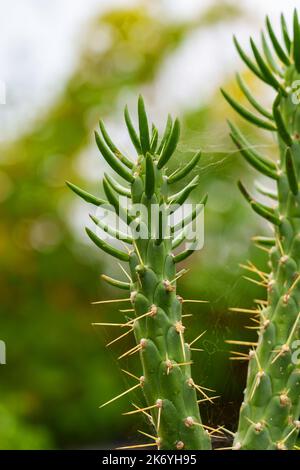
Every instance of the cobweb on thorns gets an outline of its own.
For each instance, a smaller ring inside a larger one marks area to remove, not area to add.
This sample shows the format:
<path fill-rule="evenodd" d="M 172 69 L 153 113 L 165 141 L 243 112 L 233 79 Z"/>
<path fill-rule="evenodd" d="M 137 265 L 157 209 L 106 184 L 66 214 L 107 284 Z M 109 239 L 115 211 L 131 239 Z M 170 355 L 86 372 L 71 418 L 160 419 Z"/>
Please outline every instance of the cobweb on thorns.
<path fill-rule="evenodd" d="M 232 146 L 228 138 L 228 129 L 222 130 L 217 129 L 213 131 L 210 130 L 201 132 L 193 131 L 189 130 L 189 141 L 195 141 L 195 146 L 187 145 L 182 142 L 178 144 L 177 152 L 184 157 L 178 168 L 186 164 L 186 154 L 194 154 L 201 149 L 202 152 L 202 157 L 198 165 L 192 170 L 191 175 L 198 174 L 200 168 L 200 174 L 204 175 L 213 171 L 217 171 L 223 167 L 228 161 L 234 157 L 240 157 L 240 150 Z M 266 157 L 269 154 L 276 155 L 275 147 L 276 143 L 276 139 L 272 134 L 270 138 L 265 139 L 261 142 L 253 143 L 253 134 L 247 135 L 243 128 L 243 134 L 250 145 L 244 149 L 254 150 L 263 153 Z M 216 141 L 216 134 L 217 136 L 217 141 L 214 145 L 212 142 Z"/>

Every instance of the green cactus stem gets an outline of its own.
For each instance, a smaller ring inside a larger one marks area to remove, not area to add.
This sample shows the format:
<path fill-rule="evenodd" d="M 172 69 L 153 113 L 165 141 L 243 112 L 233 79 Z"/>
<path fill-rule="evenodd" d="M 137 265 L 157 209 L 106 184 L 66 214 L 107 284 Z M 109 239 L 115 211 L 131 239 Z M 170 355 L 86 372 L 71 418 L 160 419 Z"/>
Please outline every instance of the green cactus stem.
<path fill-rule="evenodd" d="M 200 392 L 202 399 L 210 400 L 204 388 L 195 384 L 191 376 L 191 348 L 184 338 L 184 326 L 182 320 L 182 298 L 176 295 L 176 282 L 182 272 L 176 273 L 176 265 L 192 254 L 193 249 L 186 249 L 174 255 L 172 251 L 185 241 L 185 233 L 178 222 L 171 227 L 171 235 L 168 239 L 164 237 L 161 229 L 164 221 L 168 219 L 173 204 L 182 205 L 197 185 L 196 177 L 180 191 L 172 195 L 172 185 L 189 174 L 198 163 L 201 154 L 196 154 L 191 161 L 168 177 L 166 167 L 176 148 L 179 139 L 180 129 L 179 121 L 169 118 L 162 139 L 158 142 L 158 132 L 155 126 L 150 130 L 143 100 L 140 96 L 138 103 L 138 133 L 133 124 L 126 106 L 125 111 L 125 120 L 129 135 L 138 155 L 136 163 L 130 160 L 119 151 L 110 138 L 101 120 L 100 125 L 100 133 L 95 133 L 97 146 L 105 160 L 124 182 L 122 185 L 109 175 L 104 175 L 103 186 L 107 201 L 89 194 L 70 183 L 67 183 L 72 190 L 86 201 L 100 207 L 108 201 L 120 218 L 130 226 L 137 229 L 136 233 L 123 234 L 91 215 L 92 221 L 113 236 L 129 245 L 127 251 L 117 249 L 87 228 L 87 234 L 98 247 L 129 266 L 128 282 L 116 280 L 104 275 L 103 280 L 114 286 L 128 291 L 134 315 L 123 324 L 126 328 L 125 332 L 121 337 L 132 331 L 134 334 L 136 345 L 120 356 L 120 360 L 135 353 L 139 354 L 143 371 L 142 375 L 128 392 L 135 389 L 141 389 L 146 403 L 145 407 L 132 410 L 129 414 L 145 411 L 150 417 L 156 432 L 156 444 L 159 449 L 211 449 L 210 439 L 206 427 L 201 421 L 196 392 Z M 128 197 L 132 204 L 137 204 L 146 209 L 146 217 L 142 209 L 137 217 L 119 203 L 119 195 Z M 157 228 L 149 216 L 154 204 L 159 205 L 161 214 L 161 223 Z M 194 210 L 184 222 L 189 223 L 196 217 L 199 211 Z M 145 238 L 136 236 L 137 231 L 147 233 Z"/>
<path fill-rule="evenodd" d="M 300 72 L 300 29 L 297 10 L 294 14 L 293 34 L 289 33 L 283 15 L 281 19 L 283 45 L 277 37 L 268 18 L 266 24 L 270 47 L 263 33 L 262 38 L 262 54 L 251 39 L 253 59 L 247 56 L 236 39 L 234 41 L 239 55 L 250 70 L 267 85 L 274 89 L 276 94 L 272 110 L 267 110 L 258 103 L 239 77 L 238 82 L 240 88 L 256 112 L 250 111 L 223 91 L 223 95 L 233 108 L 246 120 L 257 127 L 276 133 L 278 142 L 278 162 L 274 162 L 254 150 L 235 125 L 230 123 L 231 135 L 233 141 L 246 161 L 263 175 L 275 181 L 277 191 L 273 192 L 258 186 L 258 191 L 271 199 L 272 206 L 267 206 L 255 200 L 240 181 L 239 187 L 243 195 L 255 212 L 272 224 L 274 233 L 273 238 L 255 237 L 256 244 L 269 251 L 271 271 L 268 275 L 261 273 L 261 280 L 267 287 L 267 303 L 258 305 L 257 312 L 260 323 L 257 347 L 250 350 L 247 382 L 240 414 L 238 430 L 235 437 L 233 448 L 250 450 L 261 449 L 293 449 L 299 432 L 300 398 L 300 367 L 295 348 L 299 349 L 300 301 L 300 196 L 299 192 L 300 164 L 300 107 L 296 93 L 299 88 Z"/>

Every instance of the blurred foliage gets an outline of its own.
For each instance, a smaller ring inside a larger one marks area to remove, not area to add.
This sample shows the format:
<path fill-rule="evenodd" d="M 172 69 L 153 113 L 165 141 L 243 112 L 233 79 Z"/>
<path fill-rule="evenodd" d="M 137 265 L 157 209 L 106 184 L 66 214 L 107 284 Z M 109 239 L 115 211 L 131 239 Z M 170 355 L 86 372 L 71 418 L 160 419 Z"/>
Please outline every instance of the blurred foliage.
<path fill-rule="evenodd" d="M 14 450 L 42 450 L 49 447 L 51 444 L 51 439 L 46 429 L 39 426 L 33 427 L 23 422 L 14 414 L 2 405 L 0 405 L 0 435 L 1 449 Z"/>
<path fill-rule="evenodd" d="M 146 8 L 110 12 L 97 19 L 86 36 L 84 49 L 77 68 L 51 109 L 37 119 L 32 130 L 2 149 L 0 175 L 1 218 L 0 223 L 0 254 L 2 262 L 0 277 L 1 312 L 0 319 L 1 339 L 7 342 L 7 365 L 1 368 L 0 448 L 38 448 L 94 445 L 100 447 L 106 442 L 122 440 L 136 428 L 132 419 L 120 417 L 120 410 L 126 409 L 127 399 L 117 405 L 98 410 L 100 403 L 119 393 L 124 385 L 115 356 L 105 349 L 104 344 L 112 332 L 92 330 L 90 322 L 118 317 L 117 309 L 89 307 L 89 299 L 114 297 L 114 291 L 99 284 L 99 275 L 108 259 L 87 244 L 78 229 L 78 215 L 82 213 L 80 205 L 64 186 L 65 179 L 80 183 L 92 190 L 95 183 L 85 181 L 78 162 L 82 153 L 87 160 L 93 132 L 100 115 L 114 118 L 121 96 L 130 93 L 137 94 L 145 84 L 150 87 L 165 59 L 182 44 L 194 30 L 238 17 L 242 12 L 231 4 L 217 2 L 200 17 L 185 23 L 171 23 L 165 18 L 151 15 Z M 201 308 L 190 306 L 185 313 L 194 313 L 193 319 L 188 319 L 192 330 L 198 331 L 198 321 L 208 332 L 200 343 L 205 352 L 196 359 L 195 380 L 216 390 L 224 398 L 213 409 L 206 407 L 207 422 L 234 424 L 241 397 L 245 368 L 230 364 L 225 338 L 250 334 L 242 328 L 244 319 L 227 312 L 228 306 L 251 306 L 251 299 L 260 295 L 260 288 L 243 280 L 238 265 L 249 257 L 264 265 L 265 256 L 249 246 L 249 240 L 260 224 L 240 198 L 235 183 L 240 174 L 253 176 L 228 144 L 225 120 L 230 112 L 217 96 L 207 108 L 199 107 L 183 116 L 183 135 L 178 154 L 178 163 L 188 158 L 194 148 L 205 147 L 199 170 L 201 184 L 199 195 L 209 191 L 209 201 L 206 213 L 206 240 L 204 249 L 193 258 L 192 273 L 181 281 L 182 294 L 189 298 L 206 298 L 211 302 Z M 80 232 L 87 218 L 86 209 L 80 219 Z M 100 160 L 94 171 L 101 173 Z M 125 348 L 124 342 L 116 350 Z M 217 143 L 217 149 L 208 145 Z"/>

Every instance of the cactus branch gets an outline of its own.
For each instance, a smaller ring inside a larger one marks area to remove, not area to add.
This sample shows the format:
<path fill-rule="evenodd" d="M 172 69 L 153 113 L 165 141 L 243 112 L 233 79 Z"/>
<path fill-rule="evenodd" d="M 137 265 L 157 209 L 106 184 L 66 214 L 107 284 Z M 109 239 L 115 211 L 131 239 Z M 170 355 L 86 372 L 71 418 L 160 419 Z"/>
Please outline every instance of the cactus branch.
<path fill-rule="evenodd" d="M 285 45 L 281 45 L 268 18 L 266 20 L 268 33 L 277 57 L 276 67 L 270 60 L 269 52 L 263 41 L 263 48 L 267 59 L 266 63 L 252 39 L 251 46 L 258 67 L 245 55 L 235 39 L 235 44 L 243 60 L 253 73 L 277 91 L 273 106 L 273 116 L 278 143 L 278 168 L 268 166 L 265 161 L 257 157 L 248 143 L 234 126 L 230 125 L 234 143 L 245 159 L 260 173 L 276 180 L 276 194 L 263 189 L 259 191 L 275 201 L 276 206 L 271 209 L 254 200 L 240 182 L 239 187 L 243 195 L 255 211 L 273 224 L 273 238 L 254 237 L 253 241 L 269 253 L 271 271 L 266 275 L 250 264 L 247 269 L 258 275 L 260 280 L 248 279 L 266 288 L 267 301 L 256 301 L 258 305 L 255 322 L 251 329 L 258 327 L 258 342 L 250 342 L 229 339 L 230 344 L 251 347 L 249 354 L 237 353 L 232 357 L 248 361 L 248 374 L 243 403 L 240 412 L 239 426 L 234 440 L 233 449 L 258 450 L 276 450 L 294 449 L 299 430 L 300 400 L 300 367 L 293 355 L 293 346 L 300 338 L 300 225 L 299 166 L 300 158 L 300 130 L 298 105 L 294 104 L 292 98 L 293 82 L 300 79 L 300 27 L 296 10 L 294 16 L 293 38 L 291 39 L 283 14 L 280 21 Z M 234 100 L 227 97 L 227 101 L 241 114 Z M 261 122 L 254 119 L 247 119 L 257 127 L 262 127 Z M 251 313 L 251 309 L 237 309 L 241 312 Z"/>
<path fill-rule="evenodd" d="M 187 225 L 197 217 L 203 208 L 198 205 L 188 215 L 171 227 L 170 236 L 165 236 L 163 231 L 164 223 L 174 210 L 172 204 L 182 205 L 198 184 L 197 176 L 174 195 L 170 194 L 171 184 L 185 177 L 198 163 L 200 156 L 199 152 L 183 167 L 168 178 L 166 172 L 166 166 L 176 149 L 179 139 L 180 127 L 178 119 L 173 122 L 169 115 L 163 136 L 160 142 L 157 128 L 152 124 L 151 136 L 144 102 L 141 95 L 138 100 L 138 133 L 132 123 L 127 106 L 125 110 L 125 120 L 130 138 L 138 154 L 137 161 L 133 163 L 121 154 L 110 138 L 101 120 L 100 127 L 102 136 L 96 133 L 96 141 L 101 154 L 114 171 L 128 183 L 127 187 L 119 184 L 111 175 L 104 174 L 103 188 L 108 201 L 120 219 L 127 224 L 128 234 L 92 215 L 91 220 L 107 234 L 131 245 L 128 252 L 121 250 L 86 228 L 88 236 L 101 250 L 128 264 L 130 273 L 120 266 L 127 278 L 126 283 L 103 274 L 102 279 L 110 285 L 130 292 L 130 298 L 95 301 L 93 305 L 122 302 L 130 302 L 131 308 L 123 309 L 123 313 L 132 312 L 133 316 L 121 324 L 112 322 L 108 325 L 126 330 L 109 342 L 108 346 L 134 333 L 135 343 L 120 354 L 118 360 L 129 359 L 134 355 L 140 357 L 143 373 L 140 378 L 125 370 L 137 383 L 101 406 L 105 406 L 134 391 L 139 391 L 144 395 L 145 404 L 123 414 L 129 415 L 144 414 L 149 418 L 155 430 L 154 436 L 145 433 L 146 437 L 155 440 L 151 444 L 128 446 L 132 448 L 155 446 L 161 449 L 211 449 L 210 434 L 220 433 L 222 428 L 214 429 L 202 424 L 197 397 L 198 392 L 202 400 L 213 401 L 209 389 L 195 384 L 191 376 L 192 350 L 191 345 L 200 340 L 203 333 L 189 344 L 185 341 L 182 308 L 183 299 L 176 295 L 177 281 L 187 270 L 176 271 L 176 264 L 194 253 L 193 244 L 174 256 L 173 251 L 185 241 Z M 99 206 L 105 202 L 69 184 L 72 190 L 87 201 Z M 151 210 L 155 205 L 159 205 L 159 219 L 157 228 Z M 131 211 L 134 204 L 139 204 L 141 209 L 135 217 Z M 129 202 L 127 210 L 118 196 L 127 197 Z M 146 236 L 139 237 L 139 231 Z M 96 322 L 95 326 L 105 325 Z M 206 196 L 200 203 L 206 202 Z"/>

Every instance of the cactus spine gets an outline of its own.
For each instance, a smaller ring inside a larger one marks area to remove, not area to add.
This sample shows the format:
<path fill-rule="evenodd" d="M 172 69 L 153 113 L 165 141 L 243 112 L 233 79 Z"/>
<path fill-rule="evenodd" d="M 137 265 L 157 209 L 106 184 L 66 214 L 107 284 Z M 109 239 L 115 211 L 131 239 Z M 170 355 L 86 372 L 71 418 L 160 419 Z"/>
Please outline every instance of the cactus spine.
<path fill-rule="evenodd" d="M 239 54 L 244 62 L 257 77 L 275 90 L 276 94 L 272 112 L 261 106 L 251 94 L 242 79 L 238 77 L 239 86 L 250 103 L 259 114 L 251 112 L 223 91 L 225 98 L 239 114 L 254 125 L 277 134 L 278 141 L 279 159 L 276 163 L 264 157 L 251 147 L 237 127 L 230 123 L 231 136 L 242 156 L 258 171 L 276 182 L 276 194 L 271 193 L 268 189 L 259 188 L 261 193 L 270 197 L 276 207 L 269 207 L 258 202 L 250 195 L 240 181 L 239 188 L 256 213 L 263 217 L 274 226 L 274 238 L 256 237 L 255 242 L 269 251 L 271 271 L 267 277 L 262 273 L 262 281 L 267 284 L 267 304 L 259 305 L 257 312 L 260 318 L 260 327 L 257 347 L 250 351 L 247 384 L 240 413 L 239 427 L 234 442 L 234 449 L 293 449 L 296 441 L 300 426 L 300 367 L 293 352 L 294 345 L 299 345 L 300 305 L 300 197 L 299 189 L 300 167 L 300 107 L 296 102 L 293 87 L 300 78 L 300 27 L 297 13 L 295 10 L 292 40 L 288 31 L 284 17 L 280 17 L 284 46 L 278 41 L 268 17 L 266 22 L 268 34 L 273 47 L 273 53 L 269 48 L 265 35 L 262 34 L 263 55 L 251 39 L 251 44 L 254 60 L 247 56 L 235 38 L 234 41 Z"/>
<path fill-rule="evenodd" d="M 196 394 L 197 389 L 203 395 L 207 396 L 203 389 L 195 384 L 191 377 L 191 349 L 184 339 L 184 327 L 182 323 L 182 299 L 176 295 L 176 281 L 180 275 L 176 271 L 176 265 L 193 253 L 189 248 L 174 256 L 171 252 L 185 240 L 185 231 L 178 231 L 179 223 L 171 228 L 172 235 L 169 239 L 162 237 L 161 228 L 155 229 L 154 235 L 152 220 L 148 218 L 154 204 L 159 205 L 161 214 L 161 220 L 167 220 L 172 204 L 182 205 L 197 185 L 196 177 L 180 191 L 174 195 L 169 194 L 172 184 L 187 176 L 199 161 L 200 153 L 196 154 L 191 161 L 168 177 L 166 173 L 166 165 L 175 151 L 179 137 L 180 129 L 178 120 L 173 121 L 169 116 L 163 138 L 158 143 L 158 130 L 153 125 L 151 134 L 143 100 L 140 96 L 138 103 L 138 113 L 139 133 L 133 126 L 127 107 L 125 109 L 125 120 L 130 137 L 139 157 L 135 164 L 120 152 L 111 140 L 102 122 L 100 122 L 100 133 L 96 133 L 96 143 L 102 155 L 111 167 L 126 183 L 126 187 L 121 185 L 109 175 L 105 175 L 103 182 L 104 191 L 108 201 L 122 220 L 135 226 L 139 232 L 146 231 L 147 236 L 143 238 L 130 234 L 125 236 L 93 216 L 92 220 L 111 235 L 129 244 L 130 249 L 123 251 L 113 247 L 87 228 L 87 234 L 98 247 L 118 259 L 127 263 L 130 271 L 128 283 L 103 276 L 108 283 L 129 291 L 134 317 L 125 321 L 125 326 L 134 333 L 136 346 L 122 355 L 119 359 L 138 352 L 140 356 L 143 372 L 133 389 L 140 388 L 143 392 L 146 402 L 145 409 L 134 409 L 131 413 L 146 411 L 156 431 L 157 436 L 155 444 L 161 449 L 210 449 L 210 438 L 201 421 Z M 140 211 L 139 218 L 135 217 L 119 203 L 118 195 L 127 196 L 133 204 L 140 204 L 146 211 Z M 71 189 L 89 203 L 100 206 L 107 202 L 84 191 L 71 183 L 67 183 Z M 198 211 L 194 211 L 189 219 L 193 221 Z"/>

